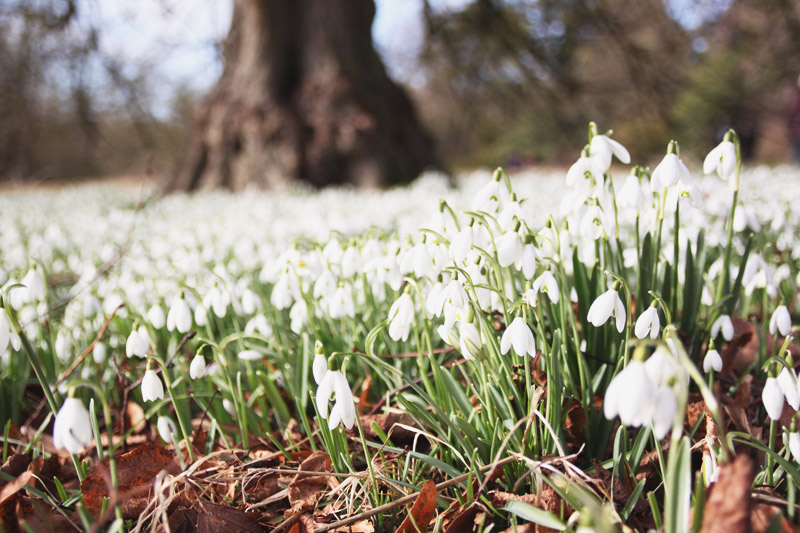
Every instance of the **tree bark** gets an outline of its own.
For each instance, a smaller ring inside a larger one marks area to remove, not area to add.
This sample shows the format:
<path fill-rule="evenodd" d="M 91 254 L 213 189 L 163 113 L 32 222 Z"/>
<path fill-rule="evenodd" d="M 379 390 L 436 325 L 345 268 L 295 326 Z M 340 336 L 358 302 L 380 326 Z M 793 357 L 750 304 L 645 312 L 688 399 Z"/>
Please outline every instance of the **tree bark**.
<path fill-rule="evenodd" d="M 411 180 L 425 168 L 437 164 L 430 141 L 420 127 L 407 94 L 390 80 L 371 41 L 371 26 L 375 11 L 373 0 L 235 0 L 232 25 L 224 47 L 224 72 L 208 100 L 196 112 L 193 136 L 185 161 L 168 187 L 177 190 L 222 187 L 238 190 L 249 184 L 277 188 L 295 179 L 317 186 L 345 183 L 370 186 L 387 185 Z"/>

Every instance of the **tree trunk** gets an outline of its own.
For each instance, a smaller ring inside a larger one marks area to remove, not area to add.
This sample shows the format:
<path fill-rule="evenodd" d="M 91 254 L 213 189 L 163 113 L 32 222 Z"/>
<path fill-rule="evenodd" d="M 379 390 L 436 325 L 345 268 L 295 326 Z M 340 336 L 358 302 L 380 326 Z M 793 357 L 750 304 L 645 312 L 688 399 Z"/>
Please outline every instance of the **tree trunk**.
<path fill-rule="evenodd" d="M 431 143 L 416 119 L 410 100 L 389 78 L 371 40 L 371 26 L 375 11 L 373 0 L 234 0 L 233 22 L 224 47 L 225 70 L 211 95 L 196 113 L 193 136 L 185 162 L 169 186 L 175 190 L 222 187 L 238 190 L 251 183 L 267 187 L 279 187 L 296 178 L 317 186 L 342 183 L 377 186 L 408 181 L 436 162 Z"/>

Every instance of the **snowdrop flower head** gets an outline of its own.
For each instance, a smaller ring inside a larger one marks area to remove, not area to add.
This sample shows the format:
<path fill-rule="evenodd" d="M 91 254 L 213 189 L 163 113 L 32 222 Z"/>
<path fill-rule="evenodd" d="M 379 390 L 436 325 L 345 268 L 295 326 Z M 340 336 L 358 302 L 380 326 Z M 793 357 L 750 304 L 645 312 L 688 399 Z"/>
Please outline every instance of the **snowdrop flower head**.
<path fill-rule="evenodd" d="M 787 403 L 796 411 L 800 408 L 800 392 L 798 389 L 798 381 L 797 376 L 793 369 L 783 367 L 778 375 L 777 380 L 781 390 Z"/>
<path fill-rule="evenodd" d="M 72 454 L 77 454 L 92 443 L 92 433 L 89 413 L 80 399 L 70 397 L 65 399 L 56 416 L 53 431 L 54 446 L 58 449 L 65 449 Z"/>
<path fill-rule="evenodd" d="M 317 340 L 315 351 L 315 357 L 312 366 L 312 372 L 316 383 L 320 385 L 328 372 L 327 360 L 322 351 L 322 344 Z"/>
<path fill-rule="evenodd" d="M 789 441 L 788 445 L 793 458 L 796 462 L 800 462 L 800 432 L 796 431 L 789 432 Z"/>
<path fill-rule="evenodd" d="M 533 335 L 530 328 L 522 317 L 518 316 L 512 320 L 511 324 L 507 327 L 502 336 L 500 345 L 501 353 L 505 355 L 513 347 L 514 352 L 519 356 L 530 355 L 532 358 L 536 353 L 536 347 Z"/>
<path fill-rule="evenodd" d="M 338 370 L 326 372 L 322 381 L 319 385 L 316 394 L 316 403 L 319 414 L 323 419 L 327 419 L 330 429 L 334 429 L 342 422 L 349 430 L 354 426 L 356 416 L 353 396 L 345 376 Z M 328 406 L 330 399 L 332 393 L 334 396 L 334 407 L 328 412 Z"/>
<path fill-rule="evenodd" d="M 157 374 L 153 370 L 148 367 L 142 380 L 141 389 L 143 401 L 153 401 L 165 398 L 164 397 L 164 391 L 163 384 Z"/>
<path fill-rule="evenodd" d="M 190 375 L 191 379 L 200 379 L 205 375 L 206 371 L 206 365 L 205 358 L 199 353 L 195 355 L 190 364 Z"/>
<path fill-rule="evenodd" d="M 133 329 L 127 339 L 126 344 L 126 353 L 127 357 L 137 356 L 143 358 L 146 354 L 150 347 L 149 336 L 146 331 L 146 330 L 143 326 L 138 328 Z"/>
<path fill-rule="evenodd" d="M 640 339 L 643 339 L 649 335 L 652 341 L 658 337 L 660 326 L 660 321 L 656 305 L 652 305 L 640 315 L 635 324 L 634 331 L 635 336 Z"/>
<path fill-rule="evenodd" d="M 626 148 L 618 142 L 603 134 L 599 134 L 597 126 L 593 121 L 589 125 L 591 141 L 590 142 L 590 152 L 594 167 L 602 173 L 606 172 L 611 165 L 612 155 L 618 159 L 621 163 L 626 164 L 630 163 L 630 155 Z"/>
<path fill-rule="evenodd" d="M 781 304 L 776 309 L 771 316 L 769 323 L 769 331 L 773 336 L 777 332 L 779 332 L 781 336 L 787 336 L 791 331 L 792 324 L 790 315 L 786 305 Z"/>
<path fill-rule="evenodd" d="M 159 416 L 157 420 L 157 428 L 160 438 L 167 443 L 173 443 L 173 435 L 177 435 L 178 433 L 177 429 L 175 424 L 171 418 L 167 416 Z"/>
<path fill-rule="evenodd" d="M 599 296 L 591 305 L 586 317 L 593 326 L 599 327 L 605 324 L 611 316 L 615 316 L 616 328 L 621 334 L 626 324 L 626 312 L 625 307 L 616 289 L 611 288 Z"/>
<path fill-rule="evenodd" d="M 553 304 L 558 303 L 560 296 L 560 292 L 558 283 L 551 271 L 545 271 L 534 281 L 531 288 L 536 292 L 545 292 Z"/>
<path fill-rule="evenodd" d="M 180 333 L 186 333 L 190 330 L 192 323 L 192 312 L 182 294 L 174 299 L 167 315 L 167 328 L 170 332 L 176 330 Z"/>
<path fill-rule="evenodd" d="M 404 292 L 391 306 L 389 312 L 389 335 L 394 341 L 401 340 L 406 341 L 409 335 L 412 323 L 414 322 L 414 307 L 413 302 L 408 292 Z"/>
<path fill-rule="evenodd" d="M 643 362 L 633 359 L 623 370 L 613 378 L 606 392 L 604 403 L 604 415 L 609 421 L 618 415 L 623 424 L 633 427 L 639 427 L 650 419 L 654 406 L 653 384 L 648 375 Z"/>
<path fill-rule="evenodd" d="M 703 369 L 706 374 L 712 371 L 719 372 L 723 369 L 723 361 L 718 351 L 712 347 L 712 348 L 708 350 L 703 360 Z"/>
<path fill-rule="evenodd" d="M 588 208 L 582 217 L 579 228 L 580 235 L 588 239 L 596 240 L 609 233 L 610 224 L 607 218 L 601 207 L 595 205 Z"/>
<path fill-rule="evenodd" d="M 709 152 L 704 161 L 703 166 L 703 170 L 706 175 L 716 171 L 720 178 L 733 183 L 737 168 L 737 155 L 735 145 L 730 138 L 730 132 L 727 132 L 723 141 Z"/>
<path fill-rule="evenodd" d="M 459 339 L 458 344 L 462 353 L 467 360 L 473 360 L 479 358 L 481 355 L 482 342 L 476 326 L 472 322 L 460 321 L 458 324 Z"/>
<path fill-rule="evenodd" d="M 661 188 L 669 188 L 680 180 L 684 183 L 691 183 L 691 176 L 689 170 L 678 155 L 678 146 L 675 140 L 669 142 L 668 152 L 659 164 L 654 170 L 652 176 L 654 184 L 658 184 Z"/>
<path fill-rule="evenodd" d="M 501 267 L 508 267 L 517 264 L 521 264 L 523 253 L 523 244 L 522 239 L 518 231 L 513 230 L 505 233 L 498 239 L 497 246 L 497 251 L 498 261 Z"/>
<path fill-rule="evenodd" d="M 762 402 L 766 410 L 769 417 L 773 420 L 779 420 L 783 409 L 784 401 L 784 395 L 776 377 L 769 376 L 767 379 L 762 392 Z"/>
<path fill-rule="evenodd" d="M 722 315 L 711 325 L 710 333 L 712 338 L 716 338 L 721 332 L 724 339 L 728 341 L 732 340 L 734 336 L 734 327 L 730 315 Z"/>
<path fill-rule="evenodd" d="M 150 323 L 155 329 L 159 329 L 163 328 L 166 323 L 166 316 L 162 307 L 157 303 L 153 304 L 147 312 L 147 318 Z"/>

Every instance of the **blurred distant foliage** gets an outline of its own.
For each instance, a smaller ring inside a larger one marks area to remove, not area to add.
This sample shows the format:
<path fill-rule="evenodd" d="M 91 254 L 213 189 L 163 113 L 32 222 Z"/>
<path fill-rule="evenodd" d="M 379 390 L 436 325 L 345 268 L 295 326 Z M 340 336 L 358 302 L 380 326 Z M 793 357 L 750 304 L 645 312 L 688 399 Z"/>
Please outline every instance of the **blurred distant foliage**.
<path fill-rule="evenodd" d="M 445 10 L 437 0 L 422 1 L 426 41 L 419 60 L 426 84 L 412 89 L 419 114 L 433 135 L 440 158 L 452 169 L 501 164 L 511 166 L 538 163 L 570 164 L 574 146 L 585 140 L 585 124 L 590 119 L 607 128 L 639 158 L 656 157 L 664 151 L 663 138 L 674 138 L 698 155 L 712 146 L 718 133 L 732 126 L 741 134 L 746 154 L 770 162 L 785 160 L 789 149 L 784 117 L 800 71 L 800 3 L 795 0 L 636 0 L 474 0 L 459 10 Z M 171 113 L 152 114 L 154 87 L 146 64 L 130 65 L 102 54 L 97 43 L 103 28 L 92 27 L 86 0 L 0 0 L 0 176 L 33 180 L 142 171 L 152 161 L 157 172 L 170 171 L 185 149 L 193 103 L 201 96 L 179 91 Z"/>
<path fill-rule="evenodd" d="M 683 2 L 655 0 L 626 1 L 554 0 L 476 0 L 460 11 L 436 11 L 433 2 L 425 1 L 427 41 L 422 61 L 430 80 L 418 99 L 446 159 L 456 166 L 524 162 L 563 162 L 568 147 L 585 138 L 584 124 L 591 118 L 605 127 L 614 127 L 618 138 L 641 157 L 664 153 L 663 138 L 671 137 L 701 152 L 712 145 L 717 131 L 732 126 L 753 140 L 753 154 L 775 158 L 789 143 L 771 130 L 769 125 L 779 122 L 800 69 L 800 2 L 777 0 L 768 6 L 755 0 Z M 758 151 L 758 141 L 770 146 Z"/>

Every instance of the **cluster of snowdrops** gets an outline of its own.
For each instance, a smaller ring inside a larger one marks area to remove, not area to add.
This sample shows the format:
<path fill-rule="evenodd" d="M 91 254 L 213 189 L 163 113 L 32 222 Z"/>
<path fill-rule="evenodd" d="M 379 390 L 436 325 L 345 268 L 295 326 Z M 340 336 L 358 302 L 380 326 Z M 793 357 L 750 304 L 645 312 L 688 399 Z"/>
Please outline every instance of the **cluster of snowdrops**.
<path fill-rule="evenodd" d="M 442 176 L 425 176 L 410 187 L 381 192 L 295 190 L 274 195 L 209 193 L 161 198 L 105 186 L 47 193 L 15 193 L 0 201 L 0 280 L 3 284 L 0 320 L 0 386 L 3 420 L 19 424 L 37 406 L 27 387 L 35 375 L 54 418 L 53 445 L 72 454 L 80 477 L 86 471 L 79 458 L 87 447 L 113 459 L 114 447 L 100 447 L 100 433 L 112 427 L 126 387 L 165 442 L 181 448 L 200 412 L 208 428 L 207 449 L 243 447 L 266 440 L 283 450 L 287 443 L 275 437 L 292 425 L 309 439 L 305 445 L 326 450 L 337 472 L 368 470 L 358 511 L 376 507 L 425 482 L 483 470 L 504 457 L 502 489 L 523 494 L 550 484 L 571 509 L 560 516 L 519 503 L 497 512 L 503 521 L 532 520 L 563 530 L 611 530 L 629 517 L 638 501 L 648 502 L 656 525 L 682 532 L 689 522 L 693 484 L 710 484 L 741 442 L 768 449 L 757 479 L 791 497 L 800 476 L 792 459 L 800 459 L 800 431 L 782 415 L 785 407 L 800 408 L 800 389 L 789 349 L 800 262 L 800 215 L 790 207 L 800 194 L 796 168 L 742 170 L 736 134 L 730 131 L 692 175 L 673 140 L 654 168 L 631 166 L 628 150 L 591 123 L 588 143 L 567 172 L 510 177 L 501 170 L 470 176 L 452 188 Z M 742 381 L 764 383 L 762 420 L 769 426 L 768 444 L 744 434 L 725 434 L 718 394 L 732 394 Z M 753 316 L 763 339 L 747 369 L 725 369 L 720 352 L 735 336 L 734 321 Z M 359 417 L 370 411 L 407 414 L 414 423 L 403 425 L 429 445 L 409 452 L 393 445 L 391 430 L 366 433 Z M 693 473 L 689 449 L 700 440 L 685 428 L 689 392 L 698 392 L 720 432 L 706 435 L 702 470 Z M 628 503 L 606 501 L 583 482 L 595 463 L 619 477 L 634 476 Z M 643 456 L 650 449 L 658 450 L 658 483 L 634 479 Z M 566 429 L 571 408 L 581 409 L 586 421 L 578 438 Z M 559 468 L 538 461 L 552 455 L 571 458 Z M 660 443 L 671 439 L 666 457 Z"/>

